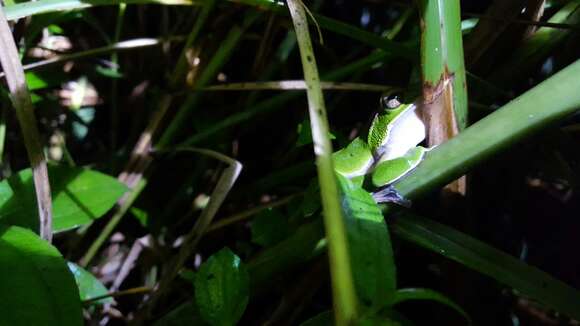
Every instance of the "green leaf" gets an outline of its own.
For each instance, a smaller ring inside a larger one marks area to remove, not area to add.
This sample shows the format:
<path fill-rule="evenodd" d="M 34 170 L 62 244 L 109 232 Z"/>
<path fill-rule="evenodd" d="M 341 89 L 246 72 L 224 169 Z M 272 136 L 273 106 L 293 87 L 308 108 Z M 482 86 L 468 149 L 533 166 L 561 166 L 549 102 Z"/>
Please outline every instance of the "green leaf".
<path fill-rule="evenodd" d="M 64 260 L 57 249 L 41 239 L 31 231 L 15 226 L 9 226 L 1 225 L 0 230 L 0 276 L 0 305 L 2 313 L 0 320 L 0 324 L 13 326 L 24 325 L 83 325 L 81 304 L 77 287 L 71 274 Z"/>
<path fill-rule="evenodd" d="M 209 258 L 200 268 L 194 280 L 195 292 L 195 298 L 198 304 L 201 315 L 206 321 L 212 325 L 235 325 L 244 313 L 249 297 L 249 277 L 247 272 L 239 257 L 238 257 L 228 248 L 224 248 Z"/>
<path fill-rule="evenodd" d="M 398 304 L 405 301 L 412 300 L 426 300 L 438 302 L 451 308 L 458 312 L 460 314 L 471 324 L 471 320 L 468 314 L 458 305 L 450 299 L 444 295 L 436 291 L 430 289 L 420 288 L 409 288 L 405 289 L 400 289 L 395 292 L 393 296 L 389 298 L 389 304 L 390 306 Z"/>
<path fill-rule="evenodd" d="M 257 244 L 264 246 L 274 245 L 282 240 L 287 236 L 288 224 L 287 219 L 276 209 L 269 208 L 262 211 L 253 219 L 251 223 L 252 241 Z"/>
<path fill-rule="evenodd" d="M 409 215 L 405 215 L 394 224 L 393 230 L 399 237 L 442 255 L 475 270 L 519 291 L 524 295 L 544 304 L 549 307 L 566 314 L 575 319 L 580 319 L 580 292 L 560 281 L 553 278 L 546 273 L 486 244 L 456 230 L 430 220 Z"/>
<path fill-rule="evenodd" d="M 94 298 L 100 296 L 106 295 L 108 292 L 107 288 L 96 278 L 92 274 L 81 267 L 71 262 L 68 262 L 68 267 L 71 272 L 74 276 L 79 292 L 81 301 L 83 301 Z M 95 304 L 99 304 L 112 303 L 113 299 L 109 297 L 94 302 Z"/>
<path fill-rule="evenodd" d="M 100 217 L 107 212 L 126 191 L 126 186 L 110 176 L 89 169 L 60 166 L 49 166 L 49 177 L 51 184 L 53 207 L 53 232 L 59 232 L 85 224 Z M 37 231 L 38 227 L 37 209 L 31 170 L 26 169 L 0 182 L 0 222 L 4 224 L 17 225 Z"/>
<path fill-rule="evenodd" d="M 337 174 L 342 193 L 342 208 L 346 224 L 353 275 L 358 295 L 362 303 L 368 306 L 375 307 L 382 306 L 396 289 L 396 272 L 390 238 L 386 223 L 380 209 L 370 194 L 366 191 L 340 175 Z"/>

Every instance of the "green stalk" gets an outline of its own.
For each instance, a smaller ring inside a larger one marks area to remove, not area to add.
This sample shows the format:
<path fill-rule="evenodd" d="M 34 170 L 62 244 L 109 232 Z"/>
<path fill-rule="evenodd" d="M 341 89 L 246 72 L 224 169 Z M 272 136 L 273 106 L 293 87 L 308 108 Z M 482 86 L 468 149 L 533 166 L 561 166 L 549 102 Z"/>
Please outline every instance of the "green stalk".
<path fill-rule="evenodd" d="M 467 126 L 467 95 L 463 54 L 460 9 L 459 0 L 421 0 L 420 5 L 422 34 L 421 57 L 423 84 L 423 94 L 424 100 L 429 107 L 425 111 L 431 118 L 429 137 L 429 145 L 436 145 L 452 137 Z"/>
<path fill-rule="evenodd" d="M 307 94 L 314 149 L 318 174 L 318 179 L 320 184 L 325 228 L 328 247 L 333 294 L 334 313 L 336 325 L 349 325 L 357 319 L 357 299 L 353 280 L 347 241 L 346 230 L 339 200 L 339 195 L 332 158 L 332 146 L 328 136 L 329 130 L 323 94 L 320 85 L 320 80 L 310 37 L 307 20 L 303 5 L 300 0 L 288 0 L 287 4 L 293 21 L 300 51 L 305 80 L 307 85 Z"/>

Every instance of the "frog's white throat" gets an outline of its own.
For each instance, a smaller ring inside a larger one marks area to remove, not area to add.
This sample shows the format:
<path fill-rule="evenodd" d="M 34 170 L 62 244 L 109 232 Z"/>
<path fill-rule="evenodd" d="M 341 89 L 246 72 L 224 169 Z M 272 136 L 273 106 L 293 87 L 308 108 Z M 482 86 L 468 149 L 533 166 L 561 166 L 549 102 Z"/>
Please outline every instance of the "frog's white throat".
<path fill-rule="evenodd" d="M 391 124 L 391 128 L 389 128 L 387 137 L 385 137 L 386 141 L 378 148 L 375 154 L 379 161 L 380 162 L 400 157 L 407 153 L 407 151 L 416 146 L 424 140 L 426 135 L 425 130 L 425 126 L 419 111 L 414 104 L 411 108 L 402 114 Z"/>

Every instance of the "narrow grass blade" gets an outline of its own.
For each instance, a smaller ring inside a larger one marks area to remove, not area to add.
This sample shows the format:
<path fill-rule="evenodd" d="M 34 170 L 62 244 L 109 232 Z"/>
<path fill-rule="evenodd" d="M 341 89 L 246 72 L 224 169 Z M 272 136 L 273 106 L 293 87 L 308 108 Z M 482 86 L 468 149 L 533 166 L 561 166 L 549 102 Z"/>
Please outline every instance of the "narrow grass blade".
<path fill-rule="evenodd" d="M 205 91 L 239 91 L 262 90 L 303 90 L 307 89 L 307 83 L 303 80 L 284 80 L 282 81 L 256 82 L 251 82 L 233 83 L 209 86 L 199 89 Z M 371 92 L 393 92 L 399 90 L 398 88 L 376 84 L 354 83 L 329 82 L 320 81 L 321 89 L 332 90 L 362 91 Z"/>

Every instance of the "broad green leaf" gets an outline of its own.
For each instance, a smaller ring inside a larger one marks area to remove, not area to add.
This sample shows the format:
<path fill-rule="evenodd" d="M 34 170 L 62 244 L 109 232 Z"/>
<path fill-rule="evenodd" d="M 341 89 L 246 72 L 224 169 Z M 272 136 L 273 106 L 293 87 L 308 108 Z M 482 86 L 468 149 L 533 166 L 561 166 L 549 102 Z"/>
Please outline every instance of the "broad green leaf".
<path fill-rule="evenodd" d="M 252 242 L 264 246 L 274 245 L 282 240 L 287 236 L 288 226 L 287 219 L 276 209 L 269 208 L 264 210 L 257 215 L 251 222 Z"/>
<path fill-rule="evenodd" d="M 62 231 L 85 224 L 100 217 L 110 209 L 126 190 L 124 185 L 110 176 L 89 169 L 60 166 L 49 166 L 49 177 L 51 185 L 53 204 L 53 228 L 54 232 Z M 30 169 L 26 169 L 0 182 L 0 223 L 21 226 L 34 230 L 38 230 L 38 223 L 36 202 L 32 177 Z"/>
<path fill-rule="evenodd" d="M 580 292 L 560 281 L 553 278 L 546 273 L 486 244 L 456 230 L 430 220 L 409 215 L 399 218 L 393 226 L 393 231 L 402 238 L 449 258 L 490 277 L 506 285 L 514 288 L 522 294 L 540 302 L 573 318 L 580 319 Z"/>
<path fill-rule="evenodd" d="M 81 301 L 83 301 L 104 295 L 106 295 L 108 292 L 107 288 L 95 277 L 91 273 L 79 266 L 71 262 L 68 262 L 68 267 L 71 272 L 74 276 L 79 292 Z M 95 304 L 99 304 L 112 303 L 114 299 L 110 298 L 104 298 L 100 300 L 95 302 Z"/>
<path fill-rule="evenodd" d="M 0 304 L 1 310 L 0 325 L 18 326 L 43 325 L 82 325 L 82 310 L 78 290 L 73 277 L 67 267 L 66 263 L 56 248 L 41 239 L 31 231 L 20 227 L 1 225 L 0 230 Z"/>
<path fill-rule="evenodd" d="M 463 316 L 470 324 L 471 322 L 469 315 L 458 305 L 450 299 L 444 295 L 436 291 L 430 289 L 422 288 L 408 288 L 397 290 L 391 298 L 390 296 L 388 305 L 392 306 L 400 303 L 405 301 L 414 300 L 425 300 L 437 302 L 447 306 L 453 309 Z"/>
<path fill-rule="evenodd" d="M 382 305 L 392 295 L 396 288 L 396 272 L 390 238 L 388 229 L 380 209 L 370 194 L 344 177 L 337 174 L 342 194 L 342 208 L 346 224 L 353 275 L 358 295 L 362 303 L 367 306 L 377 307 Z"/>
<path fill-rule="evenodd" d="M 249 277 L 247 272 L 239 257 L 238 257 L 228 248 L 224 248 L 209 258 L 200 268 L 195 277 L 194 283 L 195 289 L 195 297 L 201 314 L 205 321 L 212 325 L 235 325 L 244 313 L 249 297 Z"/>

